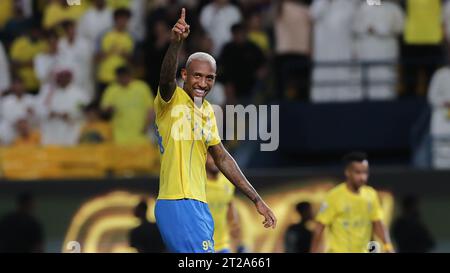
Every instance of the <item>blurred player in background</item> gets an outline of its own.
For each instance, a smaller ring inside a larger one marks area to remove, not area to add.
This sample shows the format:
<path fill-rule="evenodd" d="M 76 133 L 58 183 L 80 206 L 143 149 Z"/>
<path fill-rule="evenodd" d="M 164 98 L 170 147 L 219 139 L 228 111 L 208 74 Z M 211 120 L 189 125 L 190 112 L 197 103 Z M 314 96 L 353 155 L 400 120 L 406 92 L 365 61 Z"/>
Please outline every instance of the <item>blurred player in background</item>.
<path fill-rule="evenodd" d="M 141 200 L 136 206 L 133 211 L 134 215 L 140 222 L 140 224 L 129 232 L 128 237 L 129 242 L 130 246 L 136 249 L 140 253 L 165 253 L 165 248 L 158 229 L 155 223 L 150 222 L 147 216 L 148 205 L 145 200 Z"/>
<path fill-rule="evenodd" d="M 207 177 L 206 190 L 207 200 L 214 222 L 214 244 L 215 252 L 220 253 L 228 253 L 232 252 L 231 240 L 239 240 L 239 239 L 235 231 L 240 228 L 238 213 L 233 203 L 235 188 L 220 171 L 215 164 L 213 158 L 208 153 L 206 164 L 206 171 Z"/>
<path fill-rule="evenodd" d="M 325 227 L 329 228 L 327 235 L 327 252 L 336 253 L 363 253 L 368 251 L 368 245 L 374 235 L 382 241 L 384 252 L 394 252 L 388 231 L 382 222 L 382 211 L 376 191 L 371 187 L 366 185 L 369 177 L 369 165 L 366 153 L 354 152 L 344 156 L 346 182 L 339 184 L 328 193 L 316 217 L 317 223 L 313 236 L 311 252 L 319 252 L 323 251 L 321 244 L 324 235 Z"/>
<path fill-rule="evenodd" d="M 312 231 L 314 227 L 314 218 L 311 205 L 309 202 L 300 202 L 295 207 L 297 212 L 301 218 L 299 222 L 290 226 L 287 230 L 285 236 L 285 253 L 308 253 L 311 247 L 312 236 L 313 232 Z"/>
<path fill-rule="evenodd" d="M 185 9 L 183 8 L 179 19 L 172 29 L 170 44 L 163 61 L 160 76 L 159 90 L 155 99 L 156 129 L 161 156 L 160 188 L 155 210 L 156 221 L 167 248 L 172 252 L 195 252 L 199 253 L 214 252 L 213 234 L 214 224 L 206 199 L 206 156 L 209 151 L 220 171 L 254 203 L 257 210 L 265 219 L 263 223 L 266 228 L 276 228 L 276 219 L 273 213 L 245 177 L 231 155 L 225 150 L 218 133 L 214 112 L 210 104 L 204 99 L 214 85 L 216 74 L 216 63 L 213 57 L 208 54 L 199 52 L 192 54 L 188 59 L 186 65 L 181 74 L 184 81 L 183 88 L 178 87 L 176 81 L 176 74 L 178 66 L 178 57 L 183 41 L 189 36 L 190 28 L 185 19 Z"/>

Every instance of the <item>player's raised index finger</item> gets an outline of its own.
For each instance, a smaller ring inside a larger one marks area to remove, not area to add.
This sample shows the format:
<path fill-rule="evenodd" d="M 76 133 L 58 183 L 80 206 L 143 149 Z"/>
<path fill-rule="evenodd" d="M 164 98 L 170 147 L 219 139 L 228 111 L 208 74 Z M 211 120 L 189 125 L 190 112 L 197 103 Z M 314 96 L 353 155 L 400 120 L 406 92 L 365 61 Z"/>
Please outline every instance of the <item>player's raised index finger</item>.
<path fill-rule="evenodd" d="M 181 16 L 180 19 L 184 21 L 185 21 L 185 15 L 186 13 L 185 8 L 182 8 L 181 12 Z"/>

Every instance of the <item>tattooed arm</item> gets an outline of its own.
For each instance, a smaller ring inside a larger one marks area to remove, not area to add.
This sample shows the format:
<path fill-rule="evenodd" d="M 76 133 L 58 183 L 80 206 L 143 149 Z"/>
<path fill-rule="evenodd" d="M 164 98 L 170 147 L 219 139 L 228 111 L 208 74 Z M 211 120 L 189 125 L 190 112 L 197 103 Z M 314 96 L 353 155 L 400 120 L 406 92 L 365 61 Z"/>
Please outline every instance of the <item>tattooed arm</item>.
<path fill-rule="evenodd" d="M 159 89 L 161 97 L 166 101 L 169 101 L 173 94 L 176 88 L 176 74 L 178 66 L 178 55 L 182 45 L 183 40 L 187 38 L 190 32 L 190 26 L 186 23 L 185 18 L 185 10 L 183 7 L 180 18 L 177 22 L 172 29 L 171 36 L 171 42 L 163 60 L 160 75 Z"/>
<path fill-rule="evenodd" d="M 267 205 L 262 199 L 253 187 L 246 178 L 231 155 L 227 152 L 222 143 L 212 146 L 208 149 L 220 171 L 226 176 L 228 180 L 232 183 L 248 197 L 254 203 L 259 214 L 261 214 L 265 219 L 263 223 L 266 228 L 270 227 L 275 228 L 277 220 L 271 209 Z"/>

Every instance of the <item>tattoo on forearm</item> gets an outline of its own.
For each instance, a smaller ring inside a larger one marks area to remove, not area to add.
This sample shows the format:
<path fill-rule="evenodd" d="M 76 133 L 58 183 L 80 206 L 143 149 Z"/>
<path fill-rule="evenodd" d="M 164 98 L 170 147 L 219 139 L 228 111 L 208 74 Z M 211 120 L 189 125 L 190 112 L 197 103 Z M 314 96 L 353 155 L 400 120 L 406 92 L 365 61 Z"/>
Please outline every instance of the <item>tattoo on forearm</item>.
<path fill-rule="evenodd" d="M 251 184 L 247 180 L 240 170 L 236 163 L 231 159 L 229 157 L 225 157 L 218 166 L 226 177 L 240 190 L 251 200 L 255 203 L 261 199 L 261 198 Z"/>
<path fill-rule="evenodd" d="M 178 66 L 178 54 L 181 47 L 182 42 L 176 43 L 172 42 L 169 47 L 164 57 L 163 62 L 161 67 L 160 78 L 160 88 L 163 96 L 167 98 L 175 87 L 176 74 Z"/>

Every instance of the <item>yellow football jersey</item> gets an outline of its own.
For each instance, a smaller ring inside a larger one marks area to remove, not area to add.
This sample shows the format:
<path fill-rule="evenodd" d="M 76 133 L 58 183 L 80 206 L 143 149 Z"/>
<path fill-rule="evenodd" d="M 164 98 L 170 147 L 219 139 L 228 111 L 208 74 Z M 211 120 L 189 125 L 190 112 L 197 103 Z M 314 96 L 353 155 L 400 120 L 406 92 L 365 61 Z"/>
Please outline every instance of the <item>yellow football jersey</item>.
<path fill-rule="evenodd" d="M 177 87 L 168 103 L 163 100 L 158 92 L 154 102 L 156 117 L 157 134 L 161 157 L 160 184 L 158 199 L 180 199 L 187 198 L 207 202 L 206 197 L 206 169 L 205 169 L 207 150 L 209 146 L 217 145 L 221 141 L 218 132 L 214 112 L 210 104 L 205 99 L 200 107 L 197 107 L 187 93 L 182 88 Z"/>
<path fill-rule="evenodd" d="M 113 9 L 124 8 L 129 8 L 130 6 L 130 0 L 108 0 L 106 1 L 109 7 Z"/>
<path fill-rule="evenodd" d="M 327 226 L 326 240 L 326 244 L 328 248 L 327 252 L 346 252 L 354 253 L 367 252 L 368 244 L 372 237 L 372 222 L 377 221 L 382 219 L 382 212 L 377 193 L 371 186 L 362 186 L 358 194 L 351 192 L 345 183 L 341 183 L 330 191 L 324 201 L 316 218 L 317 221 Z"/>
<path fill-rule="evenodd" d="M 112 84 L 108 86 L 103 95 L 101 104 L 102 108 L 114 107 L 115 112 L 112 120 L 113 138 L 115 144 L 128 144 L 135 145 L 148 143 L 149 141 L 143 131 L 145 125 L 148 117 L 149 110 L 153 108 L 153 102 L 154 98 L 151 89 L 145 82 L 138 80 L 133 80 L 125 87 L 117 83 Z"/>
<path fill-rule="evenodd" d="M 13 7 L 14 5 L 14 1 L 12 0 L 2 0 L 4 1 L 0 1 L 0 29 L 2 29 L 8 21 L 12 18 L 14 11 Z"/>
<path fill-rule="evenodd" d="M 440 0 L 407 0 L 407 12 L 408 16 L 406 17 L 404 38 L 407 43 L 412 44 L 436 44 L 442 41 L 444 33 L 442 30 L 442 5 Z"/>
<path fill-rule="evenodd" d="M 50 29 L 56 26 L 62 22 L 66 20 L 70 20 L 77 21 L 84 13 L 88 9 L 89 5 L 88 3 L 84 3 L 81 5 L 76 5 L 65 7 L 61 5 L 61 4 L 57 2 L 53 2 L 46 6 L 44 12 L 43 17 L 43 21 L 42 23 L 45 29 Z"/>
<path fill-rule="evenodd" d="M 34 57 L 38 54 L 47 50 L 48 45 L 44 40 L 40 40 L 33 42 L 29 37 L 25 36 L 21 36 L 14 40 L 11 46 L 10 51 L 10 55 L 12 60 L 18 62 L 32 62 Z M 39 82 L 35 74 L 33 66 L 25 66 L 18 69 L 17 73 L 23 81 L 26 89 L 31 90 L 39 88 Z"/>
<path fill-rule="evenodd" d="M 116 69 L 122 66 L 127 64 L 127 60 L 119 52 L 124 52 L 130 55 L 133 51 L 134 45 L 133 39 L 130 33 L 126 32 L 122 32 L 115 30 L 110 30 L 102 39 L 101 46 L 101 50 L 107 55 L 100 63 L 97 73 L 97 77 L 100 82 L 105 83 L 111 83 L 115 80 L 116 76 Z"/>
<path fill-rule="evenodd" d="M 219 251 L 223 249 L 230 249 L 230 232 L 229 225 L 227 221 L 227 215 L 230 202 L 232 201 L 235 189 L 234 185 L 228 181 L 226 177 L 221 173 L 219 173 L 217 180 L 208 179 L 206 188 L 207 200 L 214 222 L 214 243 L 215 251 Z"/>

